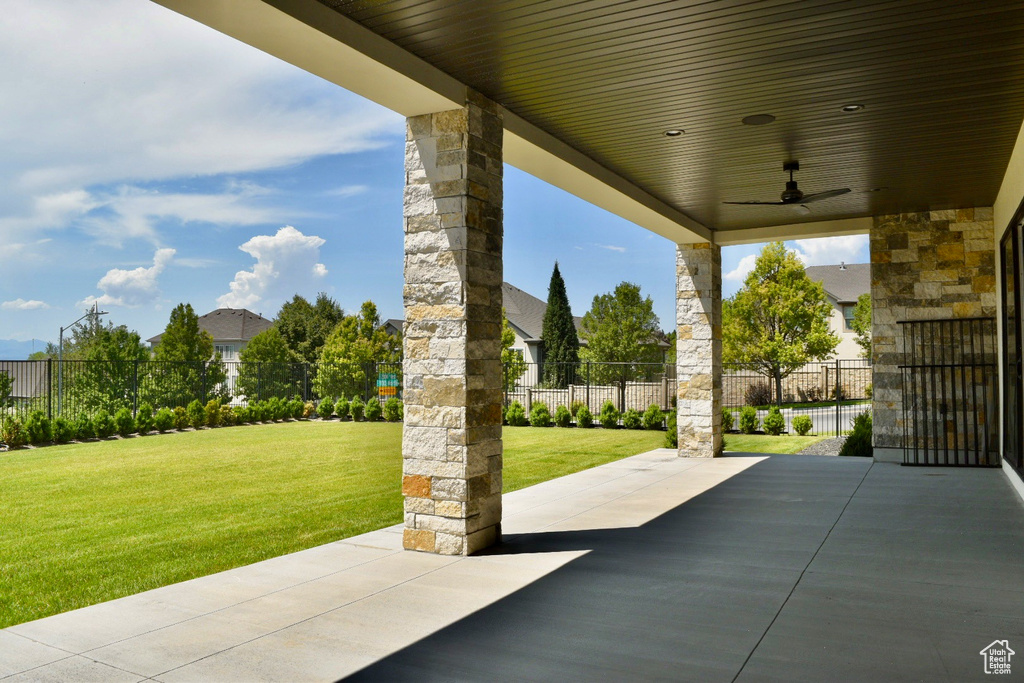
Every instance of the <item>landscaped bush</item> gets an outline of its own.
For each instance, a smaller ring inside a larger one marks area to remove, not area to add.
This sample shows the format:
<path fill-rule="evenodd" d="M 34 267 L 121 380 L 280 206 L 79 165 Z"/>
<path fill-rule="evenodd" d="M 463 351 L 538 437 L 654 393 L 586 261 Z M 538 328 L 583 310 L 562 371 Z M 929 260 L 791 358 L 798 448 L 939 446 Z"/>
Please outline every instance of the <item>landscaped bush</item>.
<path fill-rule="evenodd" d="M 116 433 L 122 437 L 127 437 L 135 431 L 135 421 L 132 415 L 131 410 L 125 407 L 118 410 L 113 417 Z"/>
<path fill-rule="evenodd" d="M 147 402 L 143 402 L 139 407 L 135 420 L 135 428 L 141 437 L 153 430 L 154 426 L 154 421 L 153 408 L 151 404 Z"/>
<path fill-rule="evenodd" d="M 212 399 L 206 403 L 203 409 L 204 415 L 204 425 L 211 428 L 216 427 L 220 424 L 221 410 L 221 405 L 219 399 Z"/>
<path fill-rule="evenodd" d="M 614 429 L 618 427 L 619 417 L 621 417 L 611 401 L 606 401 L 603 405 L 599 417 L 599 421 L 604 429 Z"/>
<path fill-rule="evenodd" d="M 873 453 L 872 442 L 872 417 L 870 411 L 866 410 L 855 417 L 853 423 L 853 430 L 841 447 L 839 455 L 844 456 L 872 457 Z"/>
<path fill-rule="evenodd" d="M 237 424 L 237 414 L 235 409 L 227 405 L 221 406 L 220 415 L 220 424 L 224 426 L 233 426 Z"/>
<path fill-rule="evenodd" d="M 572 422 L 572 415 L 569 409 L 563 405 L 559 405 L 556 409 L 554 416 L 554 421 L 557 426 L 563 428 L 570 427 Z"/>
<path fill-rule="evenodd" d="M 0 441 L 6 444 L 9 450 L 14 450 L 22 447 L 26 444 L 27 439 L 23 424 L 18 417 L 11 415 L 0 416 Z"/>
<path fill-rule="evenodd" d="M 530 412 L 530 424 L 534 427 L 548 427 L 552 425 L 552 417 L 548 407 L 544 402 L 537 401 L 532 404 Z"/>
<path fill-rule="evenodd" d="M 186 408 L 178 406 L 173 409 L 174 419 L 174 427 L 178 430 L 185 430 L 189 425 L 189 420 Z"/>
<path fill-rule="evenodd" d="M 200 429 L 205 425 L 206 419 L 205 411 L 202 403 L 197 399 L 196 399 L 189 403 L 186 409 L 189 424 L 196 430 Z"/>
<path fill-rule="evenodd" d="M 376 397 L 371 397 L 366 403 L 364 411 L 366 420 L 371 422 L 380 420 L 382 413 L 382 407 L 378 398 Z"/>
<path fill-rule="evenodd" d="M 383 416 L 386 421 L 391 422 L 398 422 L 402 420 L 404 416 L 404 409 L 402 401 L 396 397 L 392 397 L 387 399 L 383 407 Z"/>
<path fill-rule="evenodd" d="M 666 436 L 665 443 L 666 447 L 676 449 L 678 448 L 677 414 L 677 411 L 673 410 L 668 413 L 666 420 Z"/>
<path fill-rule="evenodd" d="M 103 439 L 108 438 L 115 433 L 116 427 L 113 419 L 106 410 L 102 409 L 93 416 L 93 425 L 97 437 Z"/>
<path fill-rule="evenodd" d="M 334 401 L 329 397 L 321 400 L 317 410 L 317 413 L 320 418 L 324 420 L 328 420 L 333 416 L 335 408 Z"/>
<path fill-rule="evenodd" d="M 506 410 L 505 419 L 508 425 L 513 426 L 523 426 L 527 424 L 527 419 L 524 406 L 518 401 L 513 401 Z"/>
<path fill-rule="evenodd" d="M 174 413 L 168 408 L 164 407 L 157 411 L 154 417 L 154 426 L 159 433 L 164 433 L 175 427 L 174 426 Z"/>
<path fill-rule="evenodd" d="M 740 414 L 739 427 L 740 431 L 745 434 L 753 434 L 758 428 L 759 424 L 759 420 L 757 416 L 757 410 L 751 406 L 744 406 L 741 410 Z"/>
<path fill-rule="evenodd" d="M 800 436 L 805 436 L 812 430 L 812 419 L 807 415 L 798 415 L 792 419 L 792 426 L 795 432 Z"/>
<path fill-rule="evenodd" d="M 289 407 L 290 417 L 295 420 L 298 420 L 303 418 L 305 407 L 304 403 L 299 398 L 295 398 L 288 403 Z"/>
<path fill-rule="evenodd" d="M 334 404 L 334 411 L 340 420 L 345 420 L 349 418 L 351 414 L 351 403 L 343 397 Z"/>
<path fill-rule="evenodd" d="M 252 421 L 251 410 L 249 407 L 236 407 L 234 411 L 235 419 L 236 424 L 241 425 L 247 424 Z"/>
<path fill-rule="evenodd" d="M 349 411 L 354 422 L 363 420 L 365 409 L 365 404 L 359 396 L 354 396 L 349 405 Z"/>
<path fill-rule="evenodd" d="M 575 415 L 576 423 L 579 428 L 592 428 L 594 421 L 593 415 L 587 405 L 580 406 Z"/>
<path fill-rule="evenodd" d="M 640 412 L 631 408 L 625 411 L 622 415 L 623 426 L 627 429 L 633 429 L 635 430 L 643 428 L 643 420 Z"/>
<path fill-rule="evenodd" d="M 251 423 L 260 423 L 268 421 L 268 412 L 264 402 L 256 401 L 249 405 L 249 415 Z"/>
<path fill-rule="evenodd" d="M 263 403 L 264 410 L 263 417 L 263 421 L 280 421 L 284 419 L 286 410 L 279 397 L 274 396 Z"/>
<path fill-rule="evenodd" d="M 578 414 L 580 408 L 586 405 L 584 401 L 578 400 L 573 400 L 569 408 L 569 412 L 574 420 Z"/>
<path fill-rule="evenodd" d="M 74 425 L 68 420 L 63 417 L 59 416 L 53 420 L 52 427 L 52 439 L 54 443 L 61 444 L 66 444 L 74 438 L 75 434 Z"/>
<path fill-rule="evenodd" d="M 88 415 L 83 413 L 78 416 L 75 422 L 75 438 L 80 441 L 82 441 L 95 438 L 95 431 L 92 420 Z"/>
<path fill-rule="evenodd" d="M 52 441 L 52 425 L 51 421 L 42 410 L 36 410 L 31 413 L 24 424 L 24 428 L 28 442 L 34 445 Z"/>
<path fill-rule="evenodd" d="M 659 430 L 663 428 L 665 420 L 665 415 L 658 405 L 652 403 L 643 414 L 642 419 L 644 428 L 648 430 Z"/>
<path fill-rule="evenodd" d="M 771 390 L 770 386 L 767 382 L 760 381 L 749 384 L 744 393 L 744 399 L 747 406 L 763 406 L 771 403 Z"/>
<path fill-rule="evenodd" d="M 303 412 L 302 417 L 305 419 L 309 419 L 315 415 L 317 411 L 317 405 L 312 401 L 306 401 L 303 406 Z"/>
<path fill-rule="evenodd" d="M 774 436 L 780 435 L 785 430 L 785 419 L 778 406 L 772 406 L 769 410 L 768 414 L 764 419 L 763 424 L 763 428 L 766 434 Z"/>
<path fill-rule="evenodd" d="M 865 386 L 865 388 L 864 393 L 866 398 L 871 399 L 873 396 L 873 384 L 869 384 Z"/>
<path fill-rule="evenodd" d="M 733 429 L 734 421 L 734 416 L 732 410 L 728 408 L 722 408 L 722 427 L 723 431 L 730 431 Z"/>

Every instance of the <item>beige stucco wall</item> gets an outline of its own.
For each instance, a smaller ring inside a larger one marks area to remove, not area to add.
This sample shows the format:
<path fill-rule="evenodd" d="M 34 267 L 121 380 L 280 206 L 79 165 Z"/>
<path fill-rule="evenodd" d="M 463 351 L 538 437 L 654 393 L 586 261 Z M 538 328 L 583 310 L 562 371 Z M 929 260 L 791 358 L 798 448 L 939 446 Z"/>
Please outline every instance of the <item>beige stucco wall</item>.
<path fill-rule="evenodd" d="M 856 341 L 856 334 L 846 329 L 845 322 L 842 310 L 842 305 L 837 303 L 833 298 L 829 296 L 829 302 L 833 307 L 829 321 L 830 329 L 840 340 L 835 352 L 830 358 L 845 360 L 862 358 L 862 352 Z"/>

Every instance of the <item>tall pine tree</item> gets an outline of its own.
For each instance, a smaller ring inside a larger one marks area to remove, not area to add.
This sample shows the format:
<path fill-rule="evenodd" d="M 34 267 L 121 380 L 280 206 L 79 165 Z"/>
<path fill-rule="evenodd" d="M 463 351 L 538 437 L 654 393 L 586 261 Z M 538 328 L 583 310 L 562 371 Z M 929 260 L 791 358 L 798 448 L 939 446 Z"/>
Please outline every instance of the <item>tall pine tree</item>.
<path fill-rule="evenodd" d="M 565 285 L 556 262 L 553 271 L 549 287 L 547 305 L 542 328 L 542 338 L 544 345 L 544 356 L 543 377 L 546 385 L 555 388 L 566 388 L 574 379 L 579 363 L 579 341 L 566 291 Z"/>

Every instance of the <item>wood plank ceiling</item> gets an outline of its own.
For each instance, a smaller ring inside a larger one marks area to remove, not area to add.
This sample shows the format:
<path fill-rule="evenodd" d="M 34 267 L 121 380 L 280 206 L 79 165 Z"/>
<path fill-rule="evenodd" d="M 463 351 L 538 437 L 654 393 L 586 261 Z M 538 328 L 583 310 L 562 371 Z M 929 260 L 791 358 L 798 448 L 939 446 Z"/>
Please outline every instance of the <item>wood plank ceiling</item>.
<path fill-rule="evenodd" d="M 1024 115 L 1024 3 L 986 0 L 798 0 L 622 1 L 602 0 L 320 0 L 455 77 L 709 227 L 726 230 L 920 210 L 992 205 Z M 810 205 L 809 215 L 792 206 L 726 206 L 722 201 L 777 200 L 786 180 L 781 164 L 793 158 L 802 166 L 796 177 L 805 193 L 848 187 L 852 193 Z M 762 126 L 743 125 L 743 117 L 770 113 L 776 121 Z M 863 104 L 862 111 L 843 113 L 846 104 Z M 686 130 L 680 137 L 665 137 L 668 129 Z"/>

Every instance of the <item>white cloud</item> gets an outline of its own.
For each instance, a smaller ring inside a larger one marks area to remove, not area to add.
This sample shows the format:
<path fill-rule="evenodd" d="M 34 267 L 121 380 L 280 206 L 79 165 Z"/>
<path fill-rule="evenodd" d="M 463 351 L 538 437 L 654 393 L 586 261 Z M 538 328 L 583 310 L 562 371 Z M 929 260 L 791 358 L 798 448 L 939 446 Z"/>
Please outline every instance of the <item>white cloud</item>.
<path fill-rule="evenodd" d="M 156 302 L 160 294 L 157 279 L 171 261 L 177 250 L 163 247 L 155 252 L 152 267 L 140 267 L 130 270 L 112 268 L 99 280 L 97 287 L 105 293 L 98 297 L 89 297 L 78 303 L 79 307 L 92 305 L 97 302 L 100 306 L 117 306 L 136 307 Z"/>
<path fill-rule="evenodd" d="M 49 304 L 39 300 L 27 300 L 19 298 L 11 301 L 6 301 L 0 304 L 0 309 L 5 310 L 20 310 L 24 311 L 29 310 L 47 309 L 50 308 Z"/>
<path fill-rule="evenodd" d="M 625 253 L 627 248 L 620 246 L 610 245 L 596 244 L 597 247 L 604 249 L 621 253 Z"/>
<path fill-rule="evenodd" d="M 359 195 L 367 192 L 370 188 L 366 185 L 347 185 L 325 192 L 325 196 L 348 197 Z"/>
<path fill-rule="evenodd" d="M 757 255 L 752 254 L 743 257 L 739 262 L 735 269 L 727 273 L 722 277 L 726 280 L 743 282 L 746 277 L 754 268 L 756 263 Z"/>
<path fill-rule="evenodd" d="M 863 251 L 868 245 L 870 238 L 866 235 L 843 236 L 796 240 L 794 244 L 796 253 L 806 266 L 836 264 L 842 261 L 849 263 L 856 262 Z"/>
<path fill-rule="evenodd" d="M 230 292 L 218 298 L 218 305 L 231 308 L 246 308 L 268 299 L 281 299 L 296 292 L 308 290 L 327 274 L 327 269 L 319 260 L 319 251 L 325 240 L 317 236 L 308 236 L 291 226 L 284 226 L 274 235 L 256 235 L 238 248 L 255 258 L 256 262 L 251 270 L 239 271 L 230 285 Z"/>

